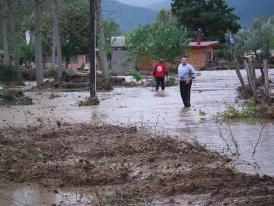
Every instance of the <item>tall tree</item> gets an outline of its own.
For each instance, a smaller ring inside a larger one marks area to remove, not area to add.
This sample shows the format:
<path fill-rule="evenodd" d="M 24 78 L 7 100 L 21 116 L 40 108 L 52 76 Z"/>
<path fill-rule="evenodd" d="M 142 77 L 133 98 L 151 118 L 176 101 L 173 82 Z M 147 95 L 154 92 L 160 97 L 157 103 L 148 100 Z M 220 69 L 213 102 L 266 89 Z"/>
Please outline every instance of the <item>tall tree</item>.
<path fill-rule="evenodd" d="M 59 18 L 58 5 L 58 0 L 52 0 L 53 19 L 53 26 L 52 45 L 52 63 L 55 64 L 56 55 L 57 57 L 57 62 L 58 74 L 58 78 L 60 81 L 62 74 L 62 54 L 61 49 L 60 30 Z"/>
<path fill-rule="evenodd" d="M 10 24 L 10 28 L 12 35 L 13 48 L 13 52 L 14 62 L 15 66 L 19 66 L 18 48 L 17 32 L 16 25 L 16 17 L 15 12 L 16 14 L 15 8 L 14 1 L 8 1 L 9 18 Z"/>
<path fill-rule="evenodd" d="M 235 34 L 240 28 L 240 24 L 236 21 L 240 19 L 234 13 L 234 8 L 229 7 L 224 0 L 172 0 L 171 7 L 172 5 L 172 10 L 173 14 L 177 17 L 178 23 L 193 31 L 201 30 L 203 36 L 207 39 L 217 39 L 223 42 L 225 41 L 225 32 L 230 31 Z"/>
<path fill-rule="evenodd" d="M 104 76 L 105 77 L 107 76 L 108 66 L 107 58 L 106 53 L 104 31 L 103 24 L 103 20 L 102 9 L 101 0 L 96 0 L 96 29 L 97 27 L 96 35 L 98 40 L 99 54 L 99 60 L 101 69 Z"/>
<path fill-rule="evenodd" d="M 3 50 L 4 54 L 3 63 L 5 65 L 9 65 L 10 63 L 9 53 L 8 42 L 7 22 L 7 18 L 8 14 L 7 9 L 7 1 L 5 0 L 0 0 L 1 19 L 1 23 L 2 37 Z"/>
<path fill-rule="evenodd" d="M 36 75 L 36 82 L 38 86 L 42 84 L 43 82 L 43 64 L 42 45 L 41 24 L 42 12 L 42 5 L 43 1 L 39 0 L 33 0 L 34 9 L 35 13 L 35 32 L 34 30 L 35 36 L 35 57 Z"/>
<path fill-rule="evenodd" d="M 156 60 L 157 59 L 163 58 L 168 61 L 172 61 L 175 60 L 182 55 L 187 53 L 187 49 L 189 41 L 188 34 L 184 29 L 173 24 L 163 23 L 158 23 L 151 26 L 143 26 L 138 28 L 137 30 L 130 34 L 128 46 L 129 54 L 129 58 L 136 57 L 146 55 L 151 57 Z"/>

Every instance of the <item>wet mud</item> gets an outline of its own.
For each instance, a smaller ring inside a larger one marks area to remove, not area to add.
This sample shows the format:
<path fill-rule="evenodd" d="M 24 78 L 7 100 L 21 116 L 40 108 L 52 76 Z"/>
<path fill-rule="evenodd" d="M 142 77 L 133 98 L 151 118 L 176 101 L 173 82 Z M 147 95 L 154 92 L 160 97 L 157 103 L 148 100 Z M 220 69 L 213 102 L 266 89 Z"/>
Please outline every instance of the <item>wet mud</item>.
<path fill-rule="evenodd" d="M 144 130 L 139 130 L 135 127 L 126 127 L 106 125 L 94 125 L 61 123 L 53 128 L 33 127 L 25 129 L 7 129 L 1 132 L 0 151 L 0 169 L 2 182 L 6 181 L 24 184 L 31 184 L 35 183 L 55 194 L 63 193 L 64 188 L 70 187 L 86 189 L 86 199 L 78 205 L 88 204 L 97 205 L 174 205 L 179 204 L 188 195 L 188 204 L 213 205 L 265 205 L 274 203 L 273 177 L 265 176 L 248 175 L 230 167 L 229 164 L 232 160 L 228 157 L 219 155 L 218 153 L 207 150 L 196 142 L 191 143 L 167 136 L 156 136 Z M 6 202 L 10 201 L 11 205 L 17 205 L 16 200 L 6 194 L 4 188 L 0 187 L 0 197 L 6 197 Z M 70 205 L 69 203 L 59 199 L 50 201 L 44 204 Z M 16 199 L 22 203 L 23 199 Z M 196 195 L 196 201 L 192 200 Z"/>

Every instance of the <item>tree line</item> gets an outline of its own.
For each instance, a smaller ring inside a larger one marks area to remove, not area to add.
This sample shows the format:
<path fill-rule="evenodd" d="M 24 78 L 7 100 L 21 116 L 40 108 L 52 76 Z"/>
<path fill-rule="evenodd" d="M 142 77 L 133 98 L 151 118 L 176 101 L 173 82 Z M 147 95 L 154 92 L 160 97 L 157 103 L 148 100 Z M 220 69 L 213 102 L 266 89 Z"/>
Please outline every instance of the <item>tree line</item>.
<path fill-rule="evenodd" d="M 80 54 L 87 54 L 89 51 L 89 1 L 57 0 L 34 0 L 30 1 L 26 0 L 0 0 L 1 30 L 0 34 L 1 38 L 0 44 L 0 48 L 3 48 L 3 59 L 2 64 L 7 65 L 13 64 L 18 67 L 19 61 L 27 65 L 31 62 L 35 61 L 36 73 L 36 80 L 38 85 L 43 84 L 43 70 L 45 58 L 51 56 L 51 62 L 53 67 L 57 69 L 58 73 L 58 77 L 60 80 L 63 63 L 67 66 L 71 57 Z M 107 70 L 106 56 L 109 51 L 107 46 L 110 45 L 110 37 L 120 33 L 118 24 L 111 20 L 103 19 L 102 12 L 101 0 L 96 0 L 96 11 L 97 45 L 99 49 L 99 54 L 100 66 L 104 72 Z M 30 32 L 33 41 L 27 44 L 23 33 L 28 30 L 32 31 Z"/>

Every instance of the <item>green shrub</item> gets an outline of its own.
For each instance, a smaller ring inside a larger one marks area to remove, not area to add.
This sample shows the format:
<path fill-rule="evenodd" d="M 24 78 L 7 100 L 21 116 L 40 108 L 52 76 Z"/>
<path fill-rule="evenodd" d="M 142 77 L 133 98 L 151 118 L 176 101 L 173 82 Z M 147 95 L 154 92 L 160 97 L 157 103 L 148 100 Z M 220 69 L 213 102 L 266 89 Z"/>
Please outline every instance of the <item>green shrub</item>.
<path fill-rule="evenodd" d="M 4 65 L 0 65 L 0 82 L 7 83 L 22 83 L 22 72 L 20 68 L 14 66 L 8 65 L 9 66 Z"/>
<path fill-rule="evenodd" d="M 233 106 L 230 105 L 226 106 L 226 107 L 225 111 L 217 115 L 222 119 L 229 119 L 254 118 L 262 118 L 262 114 L 258 111 L 256 109 L 256 103 L 254 99 L 249 99 L 241 109 L 237 109 Z"/>
<path fill-rule="evenodd" d="M 44 71 L 44 77 L 47 78 L 56 78 L 58 75 L 58 73 L 56 69 L 52 68 L 49 69 L 45 70 Z"/>
<path fill-rule="evenodd" d="M 130 71 L 130 74 L 133 78 L 134 79 L 138 82 L 138 80 L 139 82 L 142 78 L 141 74 L 137 71 Z"/>
<path fill-rule="evenodd" d="M 6 89 L 2 89 L 4 90 L 0 90 L 0 103 L 4 103 L 10 105 L 28 105 L 33 104 L 32 99 L 24 95 L 22 91 L 20 90 Z"/>

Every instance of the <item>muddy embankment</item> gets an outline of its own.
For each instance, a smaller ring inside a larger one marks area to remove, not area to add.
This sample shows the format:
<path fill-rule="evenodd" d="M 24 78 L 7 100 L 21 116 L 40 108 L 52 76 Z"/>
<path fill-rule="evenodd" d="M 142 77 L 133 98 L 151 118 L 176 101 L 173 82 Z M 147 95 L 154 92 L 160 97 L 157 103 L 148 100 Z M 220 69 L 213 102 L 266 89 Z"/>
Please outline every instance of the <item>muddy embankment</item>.
<path fill-rule="evenodd" d="M 184 194 L 195 195 L 206 195 L 202 205 L 274 205 L 274 178 L 267 176 L 254 176 L 241 173 L 227 166 L 231 159 L 205 149 L 196 143 L 189 143 L 167 136 L 155 136 L 145 131 L 138 130 L 134 127 L 123 127 L 107 125 L 92 125 L 82 124 L 74 125 L 57 122 L 56 128 L 37 127 L 24 129 L 9 128 L 0 131 L 0 168 L 1 178 L 14 182 L 34 182 L 47 187 L 55 188 L 57 193 L 59 188 L 68 186 L 93 188 L 95 199 L 91 205 L 171 205 L 180 204 L 180 199 Z M 194 202 L 187 202 L 191 205 Z"/>

